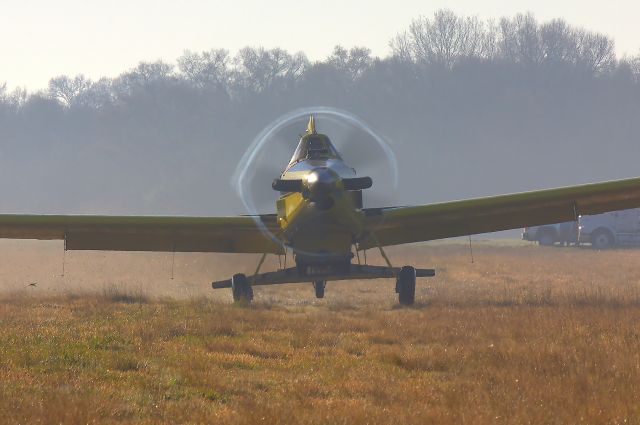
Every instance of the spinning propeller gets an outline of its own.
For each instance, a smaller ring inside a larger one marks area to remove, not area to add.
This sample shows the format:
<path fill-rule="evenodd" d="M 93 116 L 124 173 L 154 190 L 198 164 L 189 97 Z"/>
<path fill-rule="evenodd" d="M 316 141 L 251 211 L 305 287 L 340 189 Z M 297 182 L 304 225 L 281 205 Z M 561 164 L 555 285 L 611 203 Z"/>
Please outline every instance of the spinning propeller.
<path fill-rule="evenodd" d="M 392 206 L 396 204 L 397 181 L 397 169 L 395 156 L 387 142 L 360 119 L 346 112 L 330 108 L 319 107 L 302 109 L 291 113 L 275 121 L 258 136 L 243 158 L 240 168 L 236 170 L 235 185 L 250 215 L 273 213 L 275 209 L 275 203 L 279 196 L 278 192 L 299 192 L 309 196 L 319 196 L 324 186 L 340 184 L 347 190 L 363 190 L 364 207 L 375 207 Z M 346 164 L 356 170 L 358 176 L 351 178 L 336 178 L 330 172 L 315 176 L 316 180 L 312 182 L 300 180 L 281 180 L 280 176 L 286 167 L 306 126 L 310 115 L 315 115 L 318 132 L 328 136 Z"/>

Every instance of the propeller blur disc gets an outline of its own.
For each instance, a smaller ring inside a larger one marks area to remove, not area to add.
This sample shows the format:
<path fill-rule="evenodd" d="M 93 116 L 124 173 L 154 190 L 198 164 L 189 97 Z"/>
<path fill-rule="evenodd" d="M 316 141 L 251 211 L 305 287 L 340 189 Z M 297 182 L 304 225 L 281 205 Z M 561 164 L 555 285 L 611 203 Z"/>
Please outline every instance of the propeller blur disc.
<path fill-rule="evenodd" d="M 373 180 L 373 188 L 363 191 L 364 207 L 378 207 L 394 205 L 398 182 L 398 169 L 396 157 L 389 143 L 360 118 L 348 112 L 335 108 L 318 106 L 298 109 L 283 115 L 268 125 L 258 134 L 241 159 L 232 177 L 231 183 L 242 202 L 248 214 L 255 217 L 257 223 L 272 239 L 277 240 L 266 228 L 259 218 L 260 214 L 275 212 L 275 202 L 280 194 L 271 188 L 271 182 L 280 175 L 286 166 L 297 145 L 300 135 L 304 133 L 309 116 L 313 115 L 316 120 L 318 132 L 328 135 L 348 166 L 355 168 L 358 176 L 370 176 Z"/>

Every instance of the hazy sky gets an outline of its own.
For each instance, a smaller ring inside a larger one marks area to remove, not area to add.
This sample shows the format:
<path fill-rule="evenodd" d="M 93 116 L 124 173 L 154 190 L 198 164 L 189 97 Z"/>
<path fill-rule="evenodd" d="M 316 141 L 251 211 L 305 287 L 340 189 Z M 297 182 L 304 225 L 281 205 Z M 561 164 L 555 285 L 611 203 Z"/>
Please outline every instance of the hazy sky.
<path fill-rule="evenodd" d="M 492 18 L 531 10 L 541 21 L 561 16 L 575 25 L 605 33 L 615 38 L 618 54 L 637 54 L 640 50 L 640 0 L 590 0 L 421 0 L 349 0 L 302 1 L 298 0 L 220 0 L 216 1 L 194 0 L 169 1 L 163 0 L 3 0 L 0 9 L 0 82 L 6 81 L 10 87 L 23 86 L 33 90 L 45 87 L 49 78 L 62 74 L 72 75 L 83 73 L 92 78 L 115 75 L 134 66 L 140 61 L 162 59 L 173 62 L 186 49 L 197 51 L 223 47 L 233 52 L 244 46 L 282 47 L 292 51 L 304 51 L 312 59 L 321 59 L 328 55 L 336 44 L 368 46 L 377 56 L 389 53 L 388 41 L 397 33 L 407 28 L 413 18 L 422 15 L 431 15 L 436 9 L 447 8 L 461 14 Z"/>

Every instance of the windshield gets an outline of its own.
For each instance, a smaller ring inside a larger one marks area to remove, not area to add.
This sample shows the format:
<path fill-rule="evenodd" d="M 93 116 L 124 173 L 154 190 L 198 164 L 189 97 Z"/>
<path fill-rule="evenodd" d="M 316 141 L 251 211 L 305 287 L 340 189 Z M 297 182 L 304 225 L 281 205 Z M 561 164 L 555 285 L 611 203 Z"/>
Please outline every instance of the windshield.
<path fill-rule="evenodd" d="M 294 154 L 290 162 L 290 164 L 305 160 L 332 159 L 341 159 L 337 151 L 327 136 L 322 134 L 311 134 L 302 137 Z"/>

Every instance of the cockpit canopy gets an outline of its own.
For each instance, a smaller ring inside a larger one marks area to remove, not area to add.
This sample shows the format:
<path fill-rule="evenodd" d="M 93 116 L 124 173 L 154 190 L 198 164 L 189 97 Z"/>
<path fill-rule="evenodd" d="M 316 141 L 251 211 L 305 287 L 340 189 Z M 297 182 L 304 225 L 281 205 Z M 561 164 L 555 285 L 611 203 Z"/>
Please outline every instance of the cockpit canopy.
<path fill-rule="evenodd" d="M 307 134 L 301 138 L 297 148 L 290 162 L 291 165 L 301 161 L 308 160 L 342 159 L 328 137 L 323 134 Z"/>

